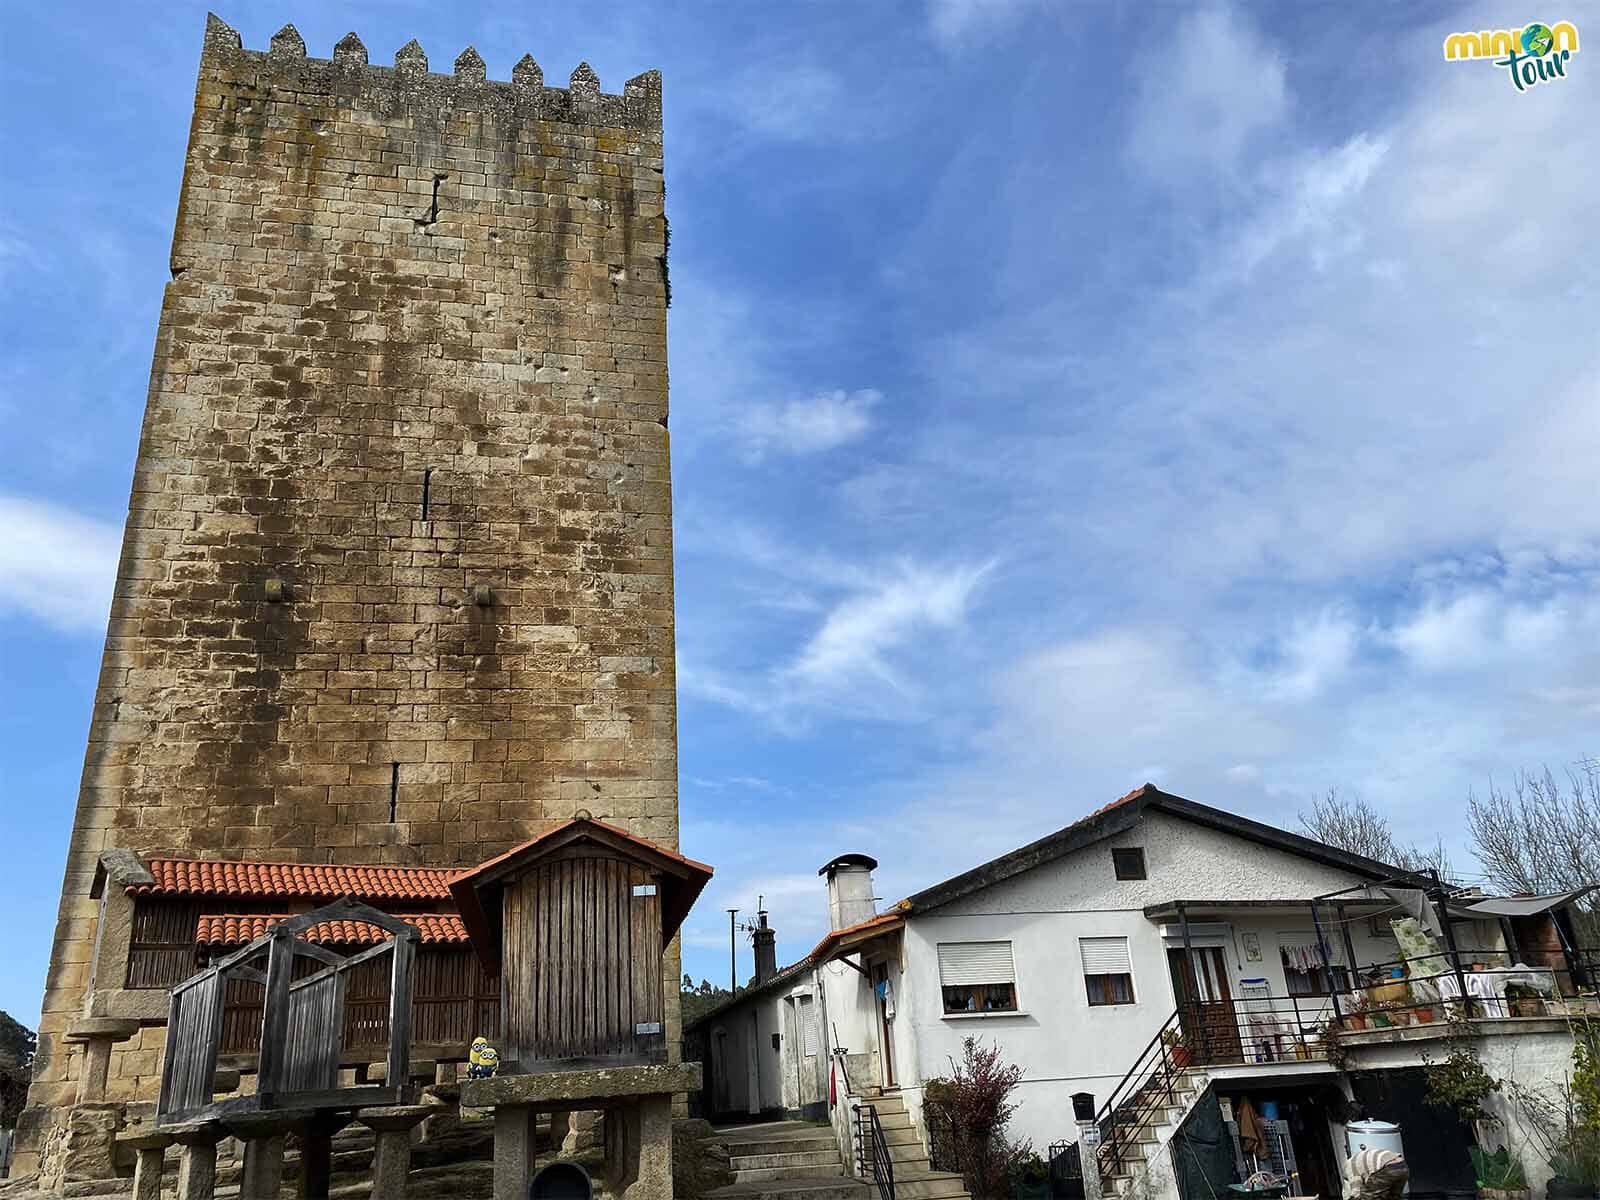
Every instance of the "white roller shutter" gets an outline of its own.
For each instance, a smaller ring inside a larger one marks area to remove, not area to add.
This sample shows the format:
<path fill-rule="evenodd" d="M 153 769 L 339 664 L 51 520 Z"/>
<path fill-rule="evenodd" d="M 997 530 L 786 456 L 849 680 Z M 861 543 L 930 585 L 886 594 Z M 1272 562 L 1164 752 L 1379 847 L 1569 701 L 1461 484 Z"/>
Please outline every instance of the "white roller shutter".
<path fill-rule="evenodd" d="M 815 1006 L 812 997 L 801 997 L 799 1001 L 799 1017 L 803 1038 L 804 1054 L 808 1057 L 817 1055 L 819 1048 L 819 1032 L 815 1016 Z"/>
<path fill-rule="evenodd" d="M 1127 937 L 1090 937 L 1079 939 L 1084 975 L 1132 975 Z"/>
<path fill-rule="evenodd" d="M 938 954 L 942 986 L 967 986 L 1016 983 L 1011 942 L 993 942 L 945 943 L 938 944 Z"/>

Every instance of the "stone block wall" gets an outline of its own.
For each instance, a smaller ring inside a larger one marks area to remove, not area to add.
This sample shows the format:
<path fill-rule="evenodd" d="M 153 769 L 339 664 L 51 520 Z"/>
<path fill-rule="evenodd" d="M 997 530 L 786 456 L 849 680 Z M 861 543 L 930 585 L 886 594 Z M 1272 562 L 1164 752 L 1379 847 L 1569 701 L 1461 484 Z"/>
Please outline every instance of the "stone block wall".
<path fill-rule="evenodd" d="M 100 853 L 117 846 L 181 857 L 472 865 L 582 810 L 673 848 L 677 845 L 675 686 L 666 349 L 667 278 L 659 76 L 650 72 L 608 95 L 586 64 L 559 90 L 525 57 L 509 82 L 489 81 L 477 52 L 465 50 L 449 75 L 433 74 L 416 42 L 377 68 L 353 33 L 318 61 L 289 26 L 257 53 L 213 17 L 207 29 L 146 411 L 47 985 L 34 1106 L 71 1103 L 74 1065 L 57 1036 L 83 1007 L 97 918 L 90 885 Z M 116 1050 L 112 1096 L 146 1096 L 159 1067 L 159 1028 Z M 676 1042 L 677 951 L 665 966 Z"/>

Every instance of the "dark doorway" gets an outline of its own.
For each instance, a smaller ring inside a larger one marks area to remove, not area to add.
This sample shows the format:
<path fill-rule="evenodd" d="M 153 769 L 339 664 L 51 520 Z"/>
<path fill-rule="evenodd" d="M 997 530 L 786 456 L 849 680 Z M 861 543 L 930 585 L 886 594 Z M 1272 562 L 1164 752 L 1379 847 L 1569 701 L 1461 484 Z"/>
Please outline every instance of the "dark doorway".
<path fill-rule="evenodd" d="M 1219 1085 L 1218 1093 L 1229 1101 L 1237 1120 L 1239 1106 L 1247 1097 L 1266 1129 L 1268 1143 L 1254 1161 L 1261 1167 L 1277 1173 L 1292 1170 L 1295 1175 L 1289 1182 L 1291 1195 L 1319 1196 L 1326 1200 L 1338 1200 L 1344 1194 L 1340 1165 L 1344 1154 L 1331 1133 L 1330 1122 L 1344 1120 L 1348 1107 L 1343 1092 L 1333 1083 L 1284 1084 L 1264 1082 Z M 1277 1140 L 1286 1133 L 1288 1142 L 1286 1154 Z M 1252 1165 L 1248 1160 L 1244 1170 L 1249 1171 Z"/>
<path fill-rule="evenodd" d="M 1420 1067 L 1397 1070 L 1352 1073 L 1350 1077 L 1356 1102 L 1366 1116 L 1393 1122 L 1401 1127 L 1403 1150 L 1410 1173 L 1409 1200 L 1473 1200 L 1477 1193 L 1475 1174 L 1468 1149 L 1475 1143 L 1471 1129 L 1450 1109 L 1427 1103 L 1426 1074 Z"/>
<path fill-rule="evenodd" d="M 1193 948 L 1186 966 L 1185 950 L 1176 948 L 1168 950 L 1169 967 L 1183 1032 L 1197 1062 L 1237 1062 L 1243 1059 L 1237 1016 L 1231 993 L 1226 960 L 1220 947 Z"/>
<path fill-rule="evenodd" d="M 882 1076 L 882 1087 L 887 1088 L 897 1088 L 892 1046 L 891 1026 L 887 1013 L 887 1005 L 884 993 L 888 980 L 888 967 L 884 962 L 872 965 L 872 983 L 877 1006 Z"/>

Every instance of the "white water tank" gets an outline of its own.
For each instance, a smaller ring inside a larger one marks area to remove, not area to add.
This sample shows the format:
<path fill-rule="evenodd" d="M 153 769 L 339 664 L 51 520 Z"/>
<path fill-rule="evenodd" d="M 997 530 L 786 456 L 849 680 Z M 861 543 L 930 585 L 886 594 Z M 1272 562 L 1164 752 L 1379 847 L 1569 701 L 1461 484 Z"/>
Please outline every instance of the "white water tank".
<path fill-rule="evenodd" d="M 1348 1123 L 1346 1127 L 1347 1152 L 1350 1157 L 1363 1150 L 1389 1150 L 1404 1157 L 1400 1126 L 1391 1122 L 1372 1119 L 1363 1119 Z"/>

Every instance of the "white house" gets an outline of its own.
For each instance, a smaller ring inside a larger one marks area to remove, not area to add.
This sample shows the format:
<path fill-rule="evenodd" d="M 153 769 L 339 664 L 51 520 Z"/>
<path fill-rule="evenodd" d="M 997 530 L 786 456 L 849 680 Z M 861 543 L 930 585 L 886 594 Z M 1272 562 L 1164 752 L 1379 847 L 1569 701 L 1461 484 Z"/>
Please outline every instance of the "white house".
<path fill-rule="evenodd" d="M 1446 1012 L 1465 991 L 1485 1060 L 1552 1061 L 1571 1051 L 1571 1032 L 1558 1014 L 1584 1010 L 1570 995 L 1593 981 L 1594 962 L 1572 943 L 1571 896 L 1502 901 L 1444 892 L 1435 881 L 1146 786 L 1062 830 L 907 898 L 880 915 L 872 906 L 871 858 L 849 854 L 826 865 L 832 930 L 807 959 L 764 980 L 691 1028 L 706 1044 L 708 1108 L 719 1114 L 833 1114 L 843 1134 L 849 1132 L 828 1089 L 868 1097 L 895 1090 L 928 1135 L 920 1097 L 925 1081 L 947 1075 L 968 1036 L 997 1044 L 1026 1071 L 1011 1131 L 1041 1152 L 1076 1137 L 1071 1097 L 1088 1092 L 1117 1147 L 1101 1150 L 1104 1173 L 1126 1187 L 1201 1102 L 1233 1116 L 1247 1098 L 1255 1112 L 1277 1113 L 1281 1169 L 1292 1155 L 1301 1194 L 1339 1193 L 1345 1122 L 1355 1113 L 1392 1118 L 1417 1132 L 1406 1141 L 1415 1179 L 1451 1190 L 1467 1169 L 1464 1128 L 1437 1129 L 1439 1110 L 1421 1104 L 1420 1054 L 1447 1033 Z M 1188 1093 L 1170 1128 L 1145 1131 L 1154 1083 Z M 1403 918 L 1438 954 L 1403 953 L 1391 923 Z M 1514 1031 L 1520 1054 L 1501 1054 Z M 1507 1002 L 1520 990 L 1545 999 Z"/>

